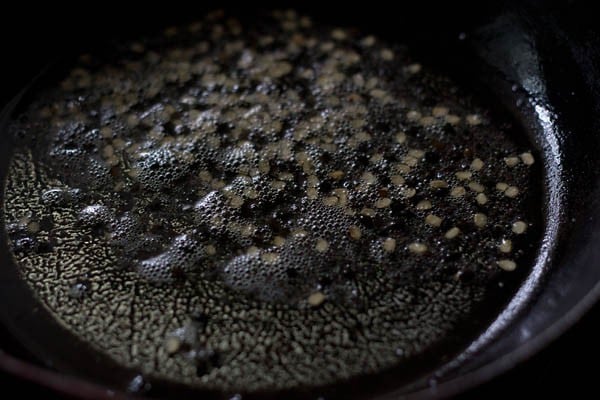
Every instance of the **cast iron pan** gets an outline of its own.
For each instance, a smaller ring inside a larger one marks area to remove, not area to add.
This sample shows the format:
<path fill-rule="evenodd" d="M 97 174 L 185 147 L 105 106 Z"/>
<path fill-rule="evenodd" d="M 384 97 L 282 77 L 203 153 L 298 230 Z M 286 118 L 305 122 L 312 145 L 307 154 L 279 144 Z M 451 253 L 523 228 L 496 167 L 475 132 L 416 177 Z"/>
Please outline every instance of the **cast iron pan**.
<path fill-rule="evenodd" d="M 287 398 L 315 398 L 322 394 L 327 398 L 432 398 L 449 396 L 493 377 L 533 354 L 573 324 L 600 296 L 600 185 L 600 123 L 595 117 L 600 110 L 600 41 L 593 29 L 593 21 L 581 4 L 568 2 L 552 3 L 530 1 L 498 4 L 487 8 L 466 7 L 462 4 L 393 7 L 389 9 L 372 4 L 367 8 L 356 5 L 325 9 L 301 3 L 294 7 L 324 22 L 358 27 L 386 38 L 407 43 L 424 61 L 449 74 L 456 80 L 475 89 L 497 106 L 509 111 L 527 134 L 529 140 L 543 157 L 545 198 L 540 206 L 545 216 L 543 238 L 534 264 L 511 300 L 484 331 L 459 353 L 443 359 L 438 367 L 407 382 L 385 374 L 336 387 L 286 394 Z M 0 368 L 69 394 L 84 397 L 118 397 L 125 393 L 136 371 L 124 371 L 77 341 L 61 339 L 63 330 L 28 296 L 8 253 L 5 232 L 0 229 L 0 316 L 5 328 L 32 356 L 27 357 L 12 347 L 0 352 Z M 208 4 L 195 7 L 174 5 L 166 10 L 146 10 L 138 15 L 134 10 L 116 12 L 108 6 L 95 10 L 95 19 L 63 17 L 48 19 L 27 15 L 27 22 L 41 33 L 36 40 L 23 39 L 13 53 L 29 61 L 22 69 L 29 74 L 16 75 L 15 82 L 25 85 L 51 59 L 60 59 L 60 54 L 75 54 L 108 37 L 127 37 L 202 15 Z M 0 117 L 0 181 L 4 181 L 12 146 L 4 130 L 7 119 L 27 94 L 26 88 L 6 106 Z M 187 389 L 150 381 L 144 394 L 157 397 L 188 393 Z M 204 398 L 229 396 L 206 393 Z M 30 327 L 25 333 L 19 326 Z"/>

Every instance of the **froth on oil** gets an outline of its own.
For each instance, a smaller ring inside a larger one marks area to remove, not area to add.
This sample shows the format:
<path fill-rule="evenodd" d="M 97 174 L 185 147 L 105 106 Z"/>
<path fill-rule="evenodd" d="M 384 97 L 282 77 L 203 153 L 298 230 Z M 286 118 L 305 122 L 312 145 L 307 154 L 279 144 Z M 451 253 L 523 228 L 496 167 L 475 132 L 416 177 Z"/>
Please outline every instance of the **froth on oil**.
<path fill-rule="evenodd" d="M 118 46 L 111 58 L 86 53 L 58 85 L 42 92 L 13 126 L 21 144 L 12 161 L 6 189 L 6 219 L 13 252 L 25 279 L 42 302 L 67 329 L 122 364 L 141 369 L 143 373 L 203 387 L 231 391 L 269 390 L 328 384 L 410 362 L 454 335 L 486 300 L 488 286 L 521 269 L 535 246 L 531 231 L 538 221 L 529 206 L 540 202 L 534 153 L 511 137 L 515 127 L 480 105 L 465 90 L 412 58 L 408 49 L 353 30 L 315 25 L 310 18 L 288 11 L 242 20 L 216 12 L 189 26 L 168 28 L 161 34 Z"/>

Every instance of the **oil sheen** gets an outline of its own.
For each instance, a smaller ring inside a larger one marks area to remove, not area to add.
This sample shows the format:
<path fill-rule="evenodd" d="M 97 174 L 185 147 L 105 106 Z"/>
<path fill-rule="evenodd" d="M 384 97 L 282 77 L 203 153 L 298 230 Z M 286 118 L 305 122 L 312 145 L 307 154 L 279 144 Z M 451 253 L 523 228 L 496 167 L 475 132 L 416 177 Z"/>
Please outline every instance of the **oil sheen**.
<path fill-rule="evenodd" d="M 205 388 L 229 391 L 271 390 L 324 385 L 410 363 L 426 354 L 438 362 L 446 343 L 459 334 L 468 339 L 477 332 L 464 330 L 487 306 L 490 288 L 529 268 L 527 255 L 536 249 L 532 232 L 540 225 L 531 205 L 540 205 L 535 153 L 514 138 L 517 128 L 478 103 L 466 90 L 412 58 L 408 49 L 353 30 L 319 25 L 291 10 L 244 21 L 215 12 L 195 24 L 168 29 L 158 35 L 116 45 L 110 53 L 84 54 L 61 80 L 39 92 L 11 126 L 18 143 L 5 188 L 5 216 L 13 255 L 34 296 L 74 335 L 122 365 L 139 369 L 144 374 Z"/>

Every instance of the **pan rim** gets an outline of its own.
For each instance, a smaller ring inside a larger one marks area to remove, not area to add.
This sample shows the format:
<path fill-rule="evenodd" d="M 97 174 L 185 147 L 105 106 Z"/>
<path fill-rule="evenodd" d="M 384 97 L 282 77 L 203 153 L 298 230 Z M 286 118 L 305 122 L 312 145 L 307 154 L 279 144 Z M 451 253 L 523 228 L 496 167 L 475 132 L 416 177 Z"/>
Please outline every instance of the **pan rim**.
<path fill-rule="evenodd" d="M 563 333 L 585 314 L 600 298 L 600 282 L 596 282 L 592 288 L 580 296 L 567 312 L 559 317 L 508 353 L 501 354 L 492 361 L 476 368 L 462 375 L 443 381 L 436 386 L 401 395 L 409 399 L 436 398 L 448 397 L 490 380 L 499 375 L 535 354 Z M 109 390 L 88 380 L 74 376 L 57 373 L 45 367 L 40 367 L 25 361 L 18 360 L 0 350 L 0 369 L 8 368 L 14 360 L 19 362 L 37 375 L 62 381 L 54 386 L 51 381 L 47 382 L 52 389 L 58 390 L 66 394 L 73 394 L 84 397 L 103 398 L 114 398 L 114 396 L 126 396 L 124 392 Z M 22 95 L 29 88 L 25 88 L 22 93 L 15 98 L 0 113 L 0 119 L 10 112 L 10 105 L 16 105 Z M 68 386 L 79 383 L 85 383 L 89 388 L 73 393 L 73 387 Z M 399 395 L 393 392 L 384 395 L 379 398 L 394 398 Z M 45 386 L 44 382 L 33 380 L 39 383 Z"/>

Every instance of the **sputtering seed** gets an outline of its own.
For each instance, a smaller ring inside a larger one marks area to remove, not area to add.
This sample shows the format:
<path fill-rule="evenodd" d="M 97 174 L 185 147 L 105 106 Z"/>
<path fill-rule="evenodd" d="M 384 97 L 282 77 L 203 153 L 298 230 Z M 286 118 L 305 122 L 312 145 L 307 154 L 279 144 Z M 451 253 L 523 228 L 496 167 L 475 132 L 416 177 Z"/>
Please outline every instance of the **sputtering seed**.
<path fill-rule="evenodd" d="M 369 172 L 365 172 L 361 177 L 362 181 L 367 184 L 369 185 L 373 184 L 377 182 L 377 179 L 373 173 Z"/>
<path fill-rule="evenodd" d="M 113 157 L 114 153 L 114 149 L 113 146 L 109 145 L 108 145 L 103 148 L 103 157 L 105 158 L 109 158 Z"/>
<path fill-rule="evenodd" d="M 275 236 L 273 239 L 273 243 L 276 247 L 280 247 L 284 245 L 286 241 L 284 237 L 280 236 Z"/>
<path fill-rule="evenodd" d="M 260 251 L 261 250 L 257 247 L 255 246 L 251 246 L 246 249 L 246 253 L 249 255 L 255 255 L 259 253 Z"/>
<path fill-rule="evenodd" d="M 483 168 L 485 164 L 484 163 L 481 159 L 477 158 L 475 158 L 472 162 L 470 168 L 475 171 L 479 171 Z"/>
<path fill-rule="evenodd" d="M 337 170 L 332 172 L 329 175 L 332 179 L 337 180 L 339 180 L 343 178 L 344 176 L 345 175 L 343 171 Z"/>
<path fill-rule="evenodd" d="M 516 166 L 519 162 L 519 158 L 515 156 L 510 156 L 512 157 L 506 157 L 505 156 L 504 161 L 508 167 L 512 167 Z"/>
<path fill-rule="evenodd" d="M 420 112 L 413 110 L 412 110 L 407 113 L 406 118 L 410 121 L 419 121 L 422 116 Z"/>
<path fill-rule="evenodd" d="M 426 153 L 422 150 L 418 149 L 411 149 L 408 151 L 408 155 L 417 159 L 418 159 L 422 158 L 425 154 Z"/>
<path fill-rule="evenodd" d="M 381 58 L 386 61 L 390 61 L 393 60 L 394 56 L 394 53 L 389 49 L 383 49 L 380 54 L 381 54 Z"/>
<path fill-rule="evenodd" d="M 40 228 L 40 226 L 38 222 L 34 221 L 30 221 L 27 225 L 27 230 L 32 233 L 36 233 L 39 232 Z"/>
<path fill-rule="evenodd" d="M 482 119 L 480 115 L 476 114 L 469 114 L 471 115 L 467 115 L 466 120 L 468 124 L 474 126 L 478 125 L 482 123 Z"/>
<path fill-rule="evenodd" d="M 326 240 L 322 239 L 318 239 L 316 244 L 315 246 L 315 250 L 321 253 L 326 252 L 329 248 L 329 244 Z"/>
<path fill-rule="evenodd" d="M 414 167 L 418 164 L 419 160 L 419 159 L 409 155 L 407 155 L 402 159 L 403 163 L 409 166 L 410 167 Z"/>
<path fill-rule="evenodd" d="M 358 240 L 360 239 L 362 235 L 361 230 L 358 226 L 354 225 L 351 225 L 349 228 L 349 234 L 350 238 L 354 240 Z"/>
<path fill-rule="evenodd" d="M 268 72 L 273 78 L 279 78 L 284 76 L 291 72 L 293 69 L 293 65 L 287 62 L 278 62 L 269 67 Z"/>
<path fill-rule="evenodd" d="M 488 200 L 487 196 L 483 193 L 479 193 L 478 195 L 477 193 L 476 199 L 477 203 L 481 205 L 485 205 L 488 201 Z"/>
<path fill-rule="evenodd" d="M 325 301 L 326 297 L 322 292 L 318 291 L 309 295 L 308 299 L 307 300 L 309 305 L 313 307 L 316 307 L 320 305 Z"/>
<path fill-rule="evenodd" d="M 505 192 L 508 188 L 509 186 L 508 184 L 503 182 L 500 182 L 496 184 L 496 189 L 501 192 Z"/>
<path fill-rule="evenodd" d="M 206 183 L 210 182 L 213 178 L 211 173 L 207 170 L 202 170 L 198 175 L 202 182 Z"/>
<path fill-rule="evenodd" d="M 284 181 L 277 180 L 273 180 L 272 182 L 271 180 L 271 185 L 274 189 L 278 190 L 282 190 L 284 189 L 286 185 Z"/>
<path fill-rule="evenodd" d="M 291 235 L 296 238 L 303 238 L 308 236 L 308 232 L 302 229 L 296 229 L 291 232 Z"/>
<path fill-rule="evenodd" d="M 411 170 L 410 166 L 409 166 L 405 164 L 399 163 L 395 165 L 395 167 L 399 173 L 401 173 L 405 174 L 410 172 Z"/>
<path fill-rule="evenodd" d="M 515 270 L 517 266 L 515 262 L 511 260 L 505 259 L 503 259 L 496 262 L 496 264 L 502 269 L 506 271 L 513 271 Z"/>
<path fill-rule="evenodd" d="M 415 254 L 424 254 L 428 249 L 427 245 L 417 242 L 413 242 L 408 245 L 408 247 L 409 251 Z"/>
<path fill-rule="evenodd" d="M 415 63 L 408 65 L 406 69 L 410 74 L 416 74 L 420 72 L 422 68 L 421 64 Z"/>
<path fill-rule="evenodd" d="M 372 97 L 377 99 L 381 99 L 385 97 L 387 93 L 383 90 L 379 89 L 374 89 L 369 92 L 369 93 Z"/>
<path fill-rule="evenodd" d="M 403 185 L 405 183 L 405 179 L 400 175 L 392 175 L 391 177 L 390 175 L 390 180 L 394 185 L 399 186 Z"/>
<path fill-rule="evenodd" d="M 333 190 L 334 194 L 334 195 L 338 197 L 338 205 L 342 207 L 346 206 L 348 202 L 348 191 L 347 189 L 338 188 Z"/>
<path fill-rule="evenodd" d="M 432 116 L 425 116 L 420 119 L 419 122 L 420 125 L 425 127 L 433 125 L 437 122 L 436 119 Z"/>
<path fill-rule="evenodd" d="M 294 176 L 292 173 L 286 172 L 281 172 L 278 177 L 279 177 L 280 180 L 285 181 L 292 181 L 294 180 Z"/>
<path fill-rule="evenodd" d="M 417 202 L 416 209 L 419 210 L 428 210 L 432 208 L 432 203 L 428 200 L 423 200 L 418 203 Z"/>
<path fill-rule="evenodd" d="M 264 159 L 263 159 L 259 161 L 258 166 L 259 171 L 263 174 L 265 174 L 269 173 L 270 169 L 270 165 L 268 160 Z"/>
<path fill-rule="evenodd" d="M 453 239 L 457 237 L 460 233 L 460 229 L 457 227 L 453 227 L 446 232 L 444 236 L 447 239 Z"/>
<path fill-rule="evenodd" d="M 277 253 L 268 252 L 266 253 L 261 254 L 261 258 L 264 262 L 271 263 L 276 263 L 279 259 L 279 254 Z"/>
<path fill-rule="evenodd" d="M 338 204 L 339 200 L 339 198 L 335 196 L 328 196 L 323 199 L 323 203 L 328 206 L 334 206 Z"/>
<path fill-rule="evenodd" d="M 129 127 L 135 127 L 140 123 L 139 118 L 136 114 L 132 114 L 127 117 L 126 122 Z"/>
<path fill-rule="evenodd" d="M 517 234 L 523 234 L 527 229 L 527 224 L 523 221 L 519 221 L 521 220 L 517 221 L 512 224 L 512 231 Z"/>
<path fill-rule="evenodd" d="M 252 224 L 245 224 L 241 226 L 240 230 L 240 234 L 244 237 L 248 237 L 252 236 L 255 232 L 256 231 L 256 227 Z"/>
<path fill-rule="evenodd" d="M 416 192 L 417 191 L 413 188 L 407 187 L 408 188 L 403 188 L 400 193 L 405 198 L 411 198 L 415 196 Z"/>
<path fill-rule="evenodd" d="M 472 177 L 472 173 L 469 171 L 458 171 L 460 172 L 456 172 L 455 175 L 459 180 L 467 180 L 471 178 Z"/>
<path fill-rule="evenodd" d="M 211 256 L 216 254 L 216 247 L 213 245 L 207 245 L 205 249 L 207 255 Z"/>
<path fill-rule="evenodd" d="M 445 116 L 445 118 L 446 122 L 452 125 L 457 125 L 460 123 L 461 119 L 459 116 L 451 114 L 449 114 Z"/>
<path fill-rule="evenodd" d="M 434 227 L 438 227 L 441 226 L 442 220 L 443 219 L 433 214 L 428 214 L 425 218 L 425 222 L 429 225 Z"/>
<path fill-rule="evenodd" d="M 518 188 L 514 186 L 510 186 L 504 191 L 504 195 L 510 198 L 514 198 L 518 196 L 519 192 Z"/>
<path fill-rule="evenodd" d="M 309 175 L 307 178 L 307 186 L 312 187 L 318 187 L 319 185 L 319 180 L 317 176 L 313 175 Z"/>
<path fill-rule="evenodd" d="M 487 217 L 485 214 L 481 213 L 475 213 L 473 219 L 476 226 L 480 228 L 484 227 L 487 223 Z"/>
<path fill-rule="evenodd" d="M 395 137 L 397 143 L 402 144 L 406 142 L 406 136 L 405 132 L 398 132 Z"/>
<path fill-rule="evenodd" d="M 104 127 L 100 129 L 100 132 L 103 138 L 108 139 L 112 138 L 113 134 L 113 132 L 111 128 L 109 127 Z"/>
<path fill-rule="evenodd" d="M 455 197 L 461 197 L 465 195 L 466 193 L 466 191 L 464 187 L 462 186 L 458 186 L 453 188 L 452 188 L 450 192 L 450 196 Z"/>
<path fill-rule="evenodd" d="M 242 197 L 238 196 L 233 196 L 230 200 L 230 205 L 234 208 L 240 208 L 244 203 L 244 201 Z"/>
<path fill-rule="evenodd" d="M 370 217 L 374 217 L 376 215 L 376 211 L 370 208 L 363 208 L 360 213 L 363 215 Z"/>
<path fill-rule="evenodd" d="M 447 182 L 443 180 L 434 180 L 430 181 L 430 187 L 435 188 L 446 188 L 449 186 Z"/>
<path fill-rule="evenodd" d="M 177 352 L 178 352 L 181 347 L 181 343 L 182 344 L 180 339 L 176 337 L 167 337 L 165 341 L 165 349 L 168 354 L 173 354 Z"/>
<path fill-rule="evenodd" d="M 130 178 L 135 179 L 139 177 L 139 173 L 140 173 L 138 169 L 135 169 L 133 168 L 126 171 L 127 174 Z"/>
<path fill-rule="evenodd" d="M 510 253 L 512 250 L 512 241 L 508 239 L 503 238 L 498 246 L 499 251 L 505 253 Z"/>
<path fill-rule="evenodd" d="M 392 238 L 386 238 L 383 243 L 383 250 L 389 253 L 394 252 L 396 248 L 396 240 Z"/>
<path fill-rule="evenodd" d="M 441 106 L 437 106 L 432 109 L 432 115 L 435 117 L 441 117 L 445 116 L 449 113 L 449 109 L 446 107 Z"/>
<path fill-rule="evenodd" d="M 370 35 L 368 36 L 367 36 L 361 40 L 361 45 L 362 45 L 366 47 L 370 47 L 374 45 L 376 40 L 374 36 Z"/>
<path fill-rule="evenodd" d="M 381 198 L 375 202 L 375 207 L 378 208 L 385 208 L 390 206 L 392 202 L 393 201 L 389 198 Z"/>
<path fill-rule="evenodd" d="M 347 38 L 346 32 L 344 30 L 340 29 L 334 29 L 331 33 L 331 37 L 336 40 L 343 40 Z"/>
<path fill-rule="evenodd" d="M 473 191 L 478 193 L 482 193 L 485 189 L 485 187 L 481 184 L 480 183 L 475 181 L 472 181 L 468 183 L 469 188 Z"/>
<path fill-rule="evenodd" d="M 534 157 L 533 156 L 530 152 L 525 152 L 520 155 L 520 157 L 523 163 L 528 166 L 532 165 L 535 161 Z"/>

